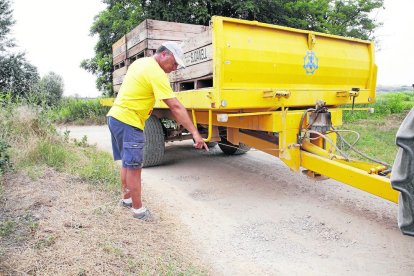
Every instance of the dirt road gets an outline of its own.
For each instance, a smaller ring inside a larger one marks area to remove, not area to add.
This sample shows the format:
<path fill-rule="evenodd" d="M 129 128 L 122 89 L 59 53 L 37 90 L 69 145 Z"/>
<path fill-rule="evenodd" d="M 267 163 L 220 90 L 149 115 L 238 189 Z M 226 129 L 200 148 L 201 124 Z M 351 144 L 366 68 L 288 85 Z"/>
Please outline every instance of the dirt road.
<path fill-rule="evenodd" d="M 253 150 L 242 156 L 224 156 L 217 147 L 208 152 L 194 150 L 190 142 L 167 144 L 164 166 L 143 169 L 143 193 L 146 198 L 167 203 L 171 213 L 176 215 L 191 234 L 188 238 L 192 241 L 201 259 L 210 265 L 217 275 L 332 275 L 414 275 L 414 238 L 402 235 L 397 226 L 397 205 L 331 180 L 316 182 L 292 172 L 279 160 L 261 152 Z M 106 126 L 94 126 L 92 127 L 69 127 L 71 137 L 81 138 L 87 134 L 89 144 L 96 144 L 101 149 L 110 151 L 110 138 Z"/>

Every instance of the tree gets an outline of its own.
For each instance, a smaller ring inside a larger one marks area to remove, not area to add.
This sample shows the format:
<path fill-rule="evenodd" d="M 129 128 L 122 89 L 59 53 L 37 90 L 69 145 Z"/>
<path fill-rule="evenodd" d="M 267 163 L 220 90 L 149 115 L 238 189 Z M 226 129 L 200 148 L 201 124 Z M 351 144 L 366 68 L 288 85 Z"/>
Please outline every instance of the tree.
<path fill-rule="evenodd" d="M 107 4 L 107 9 L 99 13 L 95 18 L 92 26 L 90 30 L 90 35 L 98 35 L 99 39 L 95 47 L 96 56 L 90 59 L 86 59 L 81 62 L 81 67 L 91 73 L 97 76 L 96 84 L 98 89 L 103 92 L 104 95 L 112 95 L 112 44 L 143 20 L 140 4 L 138 0 L 103 0 L 103 3 Z"/>
<path fill-rule="evenodd" d="M 49 73 L 42 77 L 38 83 L 36 89 L 34 97 L 46 104 L 50 106 L 57 105 L 62 97 L 64 88 L 63 78 L 59 75 L 53 72 L 49 72 Z"/>
<path fill-rule="evenodd" d="M 39 78 L 37 68 L 28 62 L 24 53 L 10 53 L 9 50 L 15 46 L 14 42 L 10 35 L 11 28 L 14 23 L 12 16 L 12 10 L 10 4 L 10 0 L 0 0 L 0 93 L 11 92 L 14 97 L 24 97 L 32 91 Z"/>
<path fill-rule="evenodd" d="M 9 39 L 9 34 L 11 30 L 12 25 L 15 23 L 12 16 L 12 11 L 10 7 L 10 0 L 0 0 L 0 52 L 5 51 L 6 48 L 14 46 L 13 40 Z"/>
<path fill-rule="evenodd" d="M 185 23 L 208 25 L 212 15 L 219 15 L 241 19 L 254 20 L 262 22 L 338 35 L 346 36 L 364 39 L 374 39 L 373 32 L 380 24 L 370 17 L 372 11 L 383 7 L 383 0 L 135 0 L 131 1 L 123 0 L 102 0 L 109 7 L 97 15 L 91 29 L 91 35 L 99 34 L 99 40 L 95 48 L 95 57 L 83 61 L 81 67 L 98 76 L 97 87 L 107 95 L 112 95 L 112 44 L 146 18 Z"/>
<path fill-rule="evenodd" d="M 16 54 L 8 54 L 4 55 L 0 54 L 0 91 L 7 92 L 11 92 L 14 98 L 19 97 L 25 98 L 28 94 L 32 92 L 39 79 L 39 75 L 36 67 L 30 64 L 26 59 L 24 53 L 20 53 Z"/>

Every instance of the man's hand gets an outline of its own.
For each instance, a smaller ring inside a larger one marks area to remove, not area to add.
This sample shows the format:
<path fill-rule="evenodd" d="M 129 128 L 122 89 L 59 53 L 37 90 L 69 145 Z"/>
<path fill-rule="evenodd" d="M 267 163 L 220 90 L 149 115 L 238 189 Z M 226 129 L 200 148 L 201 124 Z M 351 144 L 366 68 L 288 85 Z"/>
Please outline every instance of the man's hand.
<path fill-rule="evenodd" d="M 208 151 L 209 151 L 207 144 L 205 143 L 203 138 L 202 138 L 200 134 L 195 134 L 197 135 L 193 135 L 194 143 L 194 147 L 198 149 L 200 149 L 205 148 L 207 152 Z"/>
<path fill-rule="evenodd" d="M 171 98 L 169 99 L 164 99 L 165 104 L 169 107 L 172 113 L 178 122 L 180 122 L 184 127 L 186 129 L 193 135 L 194 143 L 195 141 L 194 147 L 198 149 L 200 149 L 204 148 L 208 151 L 208 147 L 201 136 L 197 129 L 194 125 L 189 116 L 187 111 L 181 103 L 175 98 Z"/>

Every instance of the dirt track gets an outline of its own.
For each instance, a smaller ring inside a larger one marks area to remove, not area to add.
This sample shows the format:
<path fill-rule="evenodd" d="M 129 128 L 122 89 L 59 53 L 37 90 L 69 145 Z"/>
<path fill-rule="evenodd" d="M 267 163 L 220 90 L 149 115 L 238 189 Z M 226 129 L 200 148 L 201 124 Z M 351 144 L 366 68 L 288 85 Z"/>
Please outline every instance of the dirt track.
<path fill-rule="evenodd" d="M 208 152 L 194 150 L 190 142 L 167 144 L 165 162 L 163 166 L 143 169 L 143 191 L 144 197 L 167 203 L 170 209 L 166 211 L 176 215 L 191 234 L 188 238 L 192 241 L 201 259 L 212 267 L 214 274 L 223 275 L 290 275 L 294 274 L 317 275 L 414 275 L 414 238 L 402 235 L 397 226 L 397 205 L 331 180 L 319 182 L 314 182 L 301 175 L 292 172 L 279 160 L 261 152 L 253 150 L 242 156 L 224 156 L 217 147 Z M 70 127 L 71 137 L 81 138 L 87 134 L 89 144 L 96 144 L 99 148 L 110 151 L 110 138 L 106 126 L 92 127 Z"/>

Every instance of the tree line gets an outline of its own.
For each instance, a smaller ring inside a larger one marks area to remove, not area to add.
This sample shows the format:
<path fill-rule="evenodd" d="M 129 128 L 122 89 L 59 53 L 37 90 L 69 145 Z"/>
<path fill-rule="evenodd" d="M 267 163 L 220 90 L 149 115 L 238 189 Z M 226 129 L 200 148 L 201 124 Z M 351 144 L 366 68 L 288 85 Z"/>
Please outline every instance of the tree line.
<path fill-rule="evenodd" d="M 28 61 L 25 52 L 17 52 L 15 40 L 10 36 L 12 28 L 15 23 L 13 16 L 13 12 L 10 0 L 0 0 L 0 98 L 10 95 L 14 100 L 19 99 L 23 99 L 28 100 L 32 103 L 37 104 L 45 104 L 49 106 L 56 105 L 62 96 L 64 88 L 63 80 L 61 76 L 53 72 L 49 72 L 45 76 L 40 77 L 37 67 Z"/>

